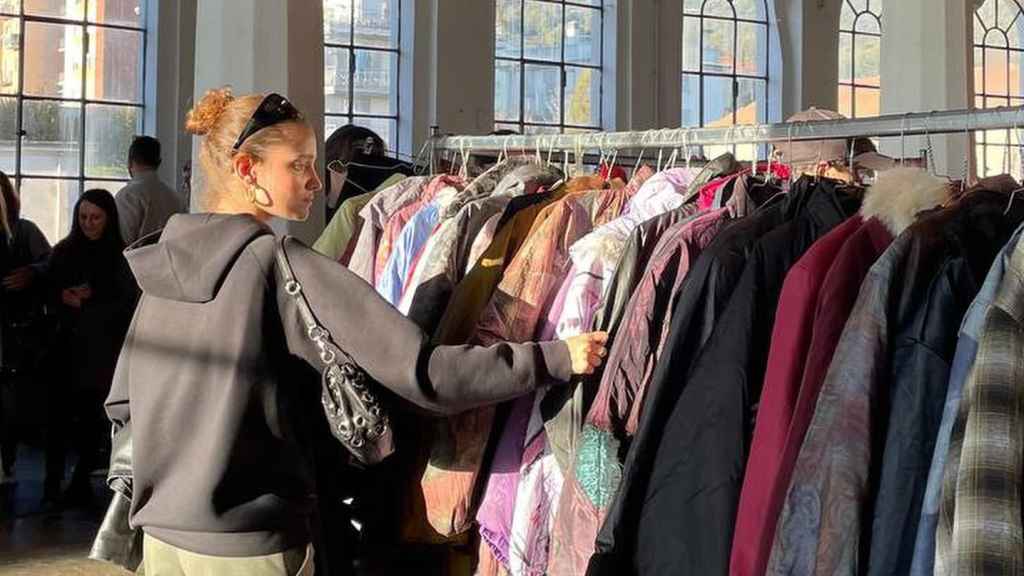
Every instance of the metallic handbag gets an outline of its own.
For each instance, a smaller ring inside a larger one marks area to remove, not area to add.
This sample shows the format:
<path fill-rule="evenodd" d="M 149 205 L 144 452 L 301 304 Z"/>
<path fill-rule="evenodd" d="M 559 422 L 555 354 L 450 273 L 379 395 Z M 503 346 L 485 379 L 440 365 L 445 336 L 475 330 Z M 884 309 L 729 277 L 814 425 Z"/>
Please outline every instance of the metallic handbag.
<path fill-rule="evenodd" d="M 295 301 L 308 338 L 318 348 L 320 360 L 323 364 L 321 401 L 332 433 L 345 447 L 357 461 L 363 464 L 375 464 L 390 455 L 395 449 L 392 433 L 387 414 L 372 389 L 377 384 L 367 372 L 358 365 L 352 357 L 334 343 L 329 332 L 319 324 L 288 261 L 285 247 L 288 237 L 283 237 L 276 250 L 277 267 L 282 277 L 284 290 Z"/>

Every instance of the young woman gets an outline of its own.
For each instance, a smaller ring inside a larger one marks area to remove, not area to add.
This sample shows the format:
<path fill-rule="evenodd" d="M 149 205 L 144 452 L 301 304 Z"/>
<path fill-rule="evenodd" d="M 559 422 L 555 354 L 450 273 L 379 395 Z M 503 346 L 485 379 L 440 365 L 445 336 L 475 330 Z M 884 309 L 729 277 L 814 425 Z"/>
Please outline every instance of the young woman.
<path fill-rule="evenodd" d="M 137 294 L 137 290 L 123 254 L 124 244 L 119 228 L 117 207 L 113 196 L 107 190 L 93 189 L 85 192 L 74 206 L 72 228 L 68 236 L 55 246 L 49 263 L 48 280 L 52 300 L 58 311 L 56 340 L 48 363 L 51 367 L 49 406 L 53 411 L 50 425 L 44 498 L 51 501 L 57 497 L 64 474 L 66 444 L 72 443 L 79 455 L 70 486 L 63 499 L 62 505 L 82 504 L 91 499 L 90 472 L 99 466 L 98 456 L 104 451 L 109 429 L 103 413 L 104 400 L 109 392 L 119 352 L 123 343 Z"/>
<path fill-rule="evenodd" d="M 45 338 L 43 322 L 43 302 L 41 284 L 38 280 L 45 267 L 51 248 L 44 235 L 34 223 L 20 217 L 20 195 L 7 175 L 0 171 L 0 463 L 0 483 L 13 482 L 15 460 L 19 435 L 19 421 L 28 422 L 23 406 L 19 407 L 19 394 L 31 378 L 39 348 L 43 345 Z"/>
<path fill-rule="evenodd" d="M 308 122 L 287 100 L 276 94 L 235 97 L 227 89 L 210 91 L 188 116 L 187 129 L 203 137 L 199 156 L 205 179 L 200 195 L 209 212 L 173 217 L 157 242 L 134 249 L 126 255 L 143 293 L 124 347 L 106 410 L 120 436 L 131 428 L 131 471 L 114 456 L 112 484 L 131 487 L 130 525 L 144 530 L 144 563 L 147 576 L 207 574 L 287 575 L 312 573 L 312 548 L 318 508 L 314 443 L 328 434 L 320 401 L 319 355 L 275 264 L 275 252 L 280 245 L 268 225 L 271 219 L 304 220 L 321 185 L 316 169 L 316 137 Z M 590 334 L 562 342 L 503 344 L 487 348 L 430 346 L 428 337 L 375 293 L 374 289 L 339 265 L 293 240 L 282 244 L 295 275 L 319 322 L 328 330 L 333 341 L 394 396 L 436 413 L 450 413 L 514 398 L 550 381 L 565 382 L 572 374 L 592 372 L 605 354 L 606 334 Z M 322 573 L 343 573 L 343 566 Z"/>

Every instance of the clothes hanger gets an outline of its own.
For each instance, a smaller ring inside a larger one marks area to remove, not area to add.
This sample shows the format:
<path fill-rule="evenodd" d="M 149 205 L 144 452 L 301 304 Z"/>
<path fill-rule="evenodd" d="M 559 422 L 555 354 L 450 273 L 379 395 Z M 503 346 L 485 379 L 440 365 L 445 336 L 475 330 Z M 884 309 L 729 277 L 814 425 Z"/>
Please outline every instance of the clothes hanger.
<path fill-rule="evenodd" d="M 639 170 L 646 150 L 645 145 L 648 142 L 649 138 L 650 131 L 646 131 L 641 135 L 640 142 L 640 152 L 637 158 L 634 168 L 633 173 L 636 174 Z"/>
<path fill-rule="evenodd" d="M 1024 187 L 1019 187 L 1011 192 L 1006 208 L 1004 211 L 1004 215 L 1008 215 L 1012 208 L 1016 195 L 1020 192 L 1024 191 Z M 1014 120 L 1013 132 L 1017 139 L 1018 154 L 1020 154 L 1021 143 L 1019 126 L 1020 114 L 1019 112 Z M 1024 158 L 1021 159 L 1022 165 L 1022 174 L 1024 174 Z M 1007 163 L 1010 155 L 1007 152 Z"/>

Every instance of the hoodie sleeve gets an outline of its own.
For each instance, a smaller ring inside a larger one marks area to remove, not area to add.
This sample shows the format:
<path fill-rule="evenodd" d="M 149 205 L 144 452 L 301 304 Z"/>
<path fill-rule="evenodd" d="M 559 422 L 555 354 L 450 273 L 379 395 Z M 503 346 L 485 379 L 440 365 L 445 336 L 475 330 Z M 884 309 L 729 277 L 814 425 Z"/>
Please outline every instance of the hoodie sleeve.
<path fill-rule="evenodd" d="M 329 331 L 335 344 L 344 350 L 379 383 L 400 396 L 432 412 L 450 414 L 511 399 L 526 394 L 551 379 L 566 382 L 571 374 L 568 348 L 564 342 L 514 344 L 503 343 L 487 347 L 461 346 L 430 346 L 428 337 L 414 324 L 379 296 L 371 286 L 335 262 L 291 239 L 285 243 L 290 266 L 320 324 Z M 272 279 L 289 349 L 318 369 L 322 368 L 315 345 L 308 338 L 294 299 L 285 292 L 276 270 Z"/>

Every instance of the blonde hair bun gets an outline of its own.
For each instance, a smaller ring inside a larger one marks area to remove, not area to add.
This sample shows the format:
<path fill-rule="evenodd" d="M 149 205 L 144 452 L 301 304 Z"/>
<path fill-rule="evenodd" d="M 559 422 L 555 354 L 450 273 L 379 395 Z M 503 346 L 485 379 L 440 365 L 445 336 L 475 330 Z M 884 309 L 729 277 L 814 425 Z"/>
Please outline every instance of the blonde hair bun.
<path fill-rule="evenodd" d="M 190 133 L 201 136 L 210 133 L 229 105 L 235 99 L 229 87 L 208 90 L 199 102 L 186 116 L 185 129 Z"/>

